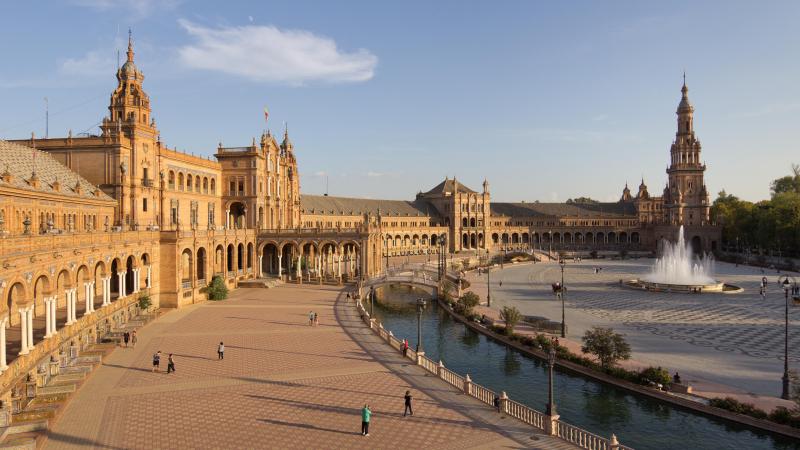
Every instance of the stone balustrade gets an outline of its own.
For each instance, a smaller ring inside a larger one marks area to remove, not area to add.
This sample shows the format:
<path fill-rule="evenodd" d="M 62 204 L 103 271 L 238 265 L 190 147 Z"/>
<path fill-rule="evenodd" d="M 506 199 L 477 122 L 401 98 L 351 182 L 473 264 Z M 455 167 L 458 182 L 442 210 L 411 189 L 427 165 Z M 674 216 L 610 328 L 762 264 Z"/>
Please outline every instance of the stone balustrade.
<path fill-rule="evenodd" d="M 13 235 L 0 239 L 0 254 L 10 258 L 21 253 L 28 256 L 44 253 L 62 252 L 72 254 L 76 251 L 80 252 L 82 248 L 89 248 L 123 244 L 131 245 L 158 240 L 158 232 L 150 231 L 98 232 L 82 232 L 58 234 Z"/>
<path fill-rule="evenodd" d="M 417 353 L 409 349 L 405 357 L 415 361 L 428 372 L 435 375 L 450 385 L 470 396 L 486 404 L 494 407 L 495 401 L 499 401 L 500 411 L 538 429 L 571 443 L 580 448 L 588 450 L 632 450 L 631 448 L 620 444 L 614 434 L 609 438 L 605 438 L 564 422 L 557 416 L 549 416 L 523 404 L 512 400 L 503 391 L 499 396 L 494 391 L 474 383 L 468 375 L 462 376 L 446 368 L 442 361 L 436 362 L 425 356 L 423 352 Z M 371 318 L 368 312 L 359 301 L 356 305 L 357 311 L 364 321 L 381 339 L 386 341 L 392 348 L 402 351 L 402 341 L 398 339 L 380 323 Z"/>

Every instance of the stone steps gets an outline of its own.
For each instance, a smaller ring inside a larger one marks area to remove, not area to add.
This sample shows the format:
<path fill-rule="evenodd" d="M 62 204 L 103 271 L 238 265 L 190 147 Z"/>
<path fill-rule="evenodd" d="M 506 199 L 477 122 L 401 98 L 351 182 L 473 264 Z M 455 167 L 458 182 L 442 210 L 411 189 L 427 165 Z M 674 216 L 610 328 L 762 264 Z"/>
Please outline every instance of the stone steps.
<path fill-rule="evenodd" d="M 60 384 L 75 383 L 82 382 L 85 378 L 85 372 L 76 372 L 78 373 L 60 374 L 55 376 L 51 379 L 50 384 Z"/>
<path fill-rule="evenodd" d="M 27 450 L 34 450 L 39 447 L 38 442 L 43 440 L 47 429 L 47 421 L 40 421 L 22 425 L 13 425 L 7 428 L 1 437 L 2 441 L 0 445 L 0 449 Z"/>
<path fill-rule="evenodd" d="M 38 388 L 37 397 L 38 399 L 38 395 L 64 394 L 72 393 L 76 391 L 76 386 L 73 382 L 73 384 L 49 384 L 46 386 Z"/>
<path fill-rule="evenodd" d="M 59 369 L 59 374 L 71 374 L 80 373 L 85 374 L 91 372 L 94 366 L 69 366 L 67 367 L 63 367 Z"/>

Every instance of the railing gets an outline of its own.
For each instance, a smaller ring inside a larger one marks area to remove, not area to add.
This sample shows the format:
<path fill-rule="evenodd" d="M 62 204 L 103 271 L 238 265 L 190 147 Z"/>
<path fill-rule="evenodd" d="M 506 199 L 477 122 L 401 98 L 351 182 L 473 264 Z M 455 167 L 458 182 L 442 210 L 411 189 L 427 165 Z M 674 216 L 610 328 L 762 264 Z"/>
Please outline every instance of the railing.
<path fill-rule="evenodd" d="M 191 280 L 183 280 L 182 283 L 182 289 L 191 289 Z"/>
<path fill-rule="evenodd" d="M 576 445 L 581 448 L 591 450 L 610 450 L 611 447 L 608 439 L 594 434 L 563 422 L 557 419 L 555 430 L 558 437 Z M 615 447 L 619 448 L 619 444 Z"/>
<path fill-rule="evenodd" d="M 523 404 L 509 399 L 504 391 L 499 397 L 494 391 L 472 382 L 468 375 L 464 377 L 423 355 L 418 355 L 409 347 L 406 357 L 417 362 L 422 368 L 446 382 L 460 391 L 486 404 L 495 407 L 496 401 L 504 413 L 538 429 L 571 443 L 583 449 L 590 450 L 632 450 L 631 448 L 618 443 L 615 436 L 610 439 L 602 437 L 556 419 Z M 402 351 L 402 341 L 393 336 L 390 331 L 384 328 L 382 324 L 375 323 L 360 301 L 356 303 L 356 308 L 365 323 L 383 340 L 397 350 Z"/>
<path fill-rule="evenodd" d="M 197 282 L 197 286 L 199 287 L 203 287 L 207 284 L 205 279 L 198 279 Z"/>

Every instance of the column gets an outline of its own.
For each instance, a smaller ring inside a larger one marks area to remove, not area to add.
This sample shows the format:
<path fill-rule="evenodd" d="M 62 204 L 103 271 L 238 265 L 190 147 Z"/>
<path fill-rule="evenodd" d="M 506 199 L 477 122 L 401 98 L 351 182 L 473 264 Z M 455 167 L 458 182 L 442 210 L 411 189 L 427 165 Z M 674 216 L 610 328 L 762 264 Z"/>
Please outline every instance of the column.
<path fill-rule="evenodd" d="M 278 258 L 278 276 L 282 281 L 282 256 L 280 253 L 277 258 Z"/>
<path fill-rule="evenodd" d="M 51 331 L 54 336 L 57 332 L 57 309 L 58 301 L 57 303 L 58 297 L 53 295 L 52 300 L 52 306 L 51 304 L 52 310 L 52 320 Z"/>
<path fill-rule="evenodd" d="M 111 303 L 111 278 L 110 276 L 108 277 L 103 279 L 103 305 L 107 305 Z"/>
<path fill-rule="evenodd" d="M 8 368 L 7 364 L 6 345 L 6 326 L 8 322 L 8 317 L 0 318 L 0 372 L 4 371 Z"/>
<path fill-rule="evenodd" d="M 71 325 L 74 321 L 73 317 L 74 309 L 73 299 L 74 289 L 69 290 L 65 291 L 66 298 L 66 302 L 67 318 L 66 325 Z"/>
<path fill-rule="evenodd" d="M 297 260 L 297 267 L 296 274 L 298 281 L 298 282 L 302 283 L 302 276 L 301 261 L 301 257 L 302 256 L 298 255 Z"/>
<path fill-rule="evenodd" d="M 27 320 L 27 313 L 26 309 L 19 309 L 21 332 L 21 347 L 19 355 L 24 355 L 29 353 L 28 339 Z"/>
<path fill-rule="evenodd" d="M 126 289 L 125 284 L 125 272 L 118 272 L 117 274 L 118 278 L 118 282 L 119 292 L 118 298 L 121 298 L 125 296 Z"/>
<path fill-rule="evenodd" d="M 147 288 L 151 288 L 152 287 L 151 276 L 152 274 L 151 269 L 151 265 L 148 265 L 147 268 L 146 286 Z"/>
<path fill-rule="evenodd" d="M 226 209 L 226 229 L 229 229 L 230 227 L 230 209 Z"/>
<path fill-rule="evenodd" d="M 262 277 L 262 267 L 263 255 L 259 255 L 258 258 L 258 264 L 256 274 L 257 272 L 257 277 L 260 278 Z"/>
<path fill-rule="evenodd" d="M 33 313 L 34 305 L 29 306 L 26 312 L 27 320 L 28 347 L 29 350 L 33 350 L 35 346 L 34 343 L 32 319 L 33 321 Z"/>
<path fill-rule="evenodd" d="M 86 302 L 85 307 L 85 311 L 84 315 L 90 314 L 93 310 L 93 300 L 91 290 L 91 283 L 86 282 L 88 283 L 84 283 L 84 290 Z"/>
<path fill-rule="evenodd" d="M 44 299 L 45 313 L 46 325 L 46 329 L 45 338 L 51 337 L 52 333 L 51 323 L 52 323 L 51 317 L 52 311 L 51 305 L 52 303 L 52 298 L 46 297 Z"/>

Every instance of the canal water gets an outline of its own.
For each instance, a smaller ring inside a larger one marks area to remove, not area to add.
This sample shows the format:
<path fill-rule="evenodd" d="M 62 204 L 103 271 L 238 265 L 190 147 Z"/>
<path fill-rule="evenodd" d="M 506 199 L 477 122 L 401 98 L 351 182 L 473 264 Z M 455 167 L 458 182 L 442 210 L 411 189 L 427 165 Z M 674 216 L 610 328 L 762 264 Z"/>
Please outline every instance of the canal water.
<path fill-rule="evenodd" d="M 555 371 L 555 395 L 557 410 L 563 420 L 602 436 L 609 437 L 614 432 L 622 443 L 638 450 L 653 449 L 663 450 L 708 449 L 800 449 L 800 441 L 755 431 L 738 425 L 704 416 L 585 378 Z M 422 340 L 426 355 L 435 361 L 441 359 L 446 367 L 462 375 L 468 373 L 474 382 L 497 392 L 504 391 L 512 399 L 544 412 L 547 399 L 548 381 L 546 364 L 477 333 L 456 321 L 434 301 L 430 301 L 423 315 Z M 416 299 L 422 297 L 429 298 L 429 294 L 403 287 L 388 287 L 377 290 L 374 316 L 399 339 L 407 338 L 412 349 L 416 346 L 417 328 L 415 305 Z"/>

